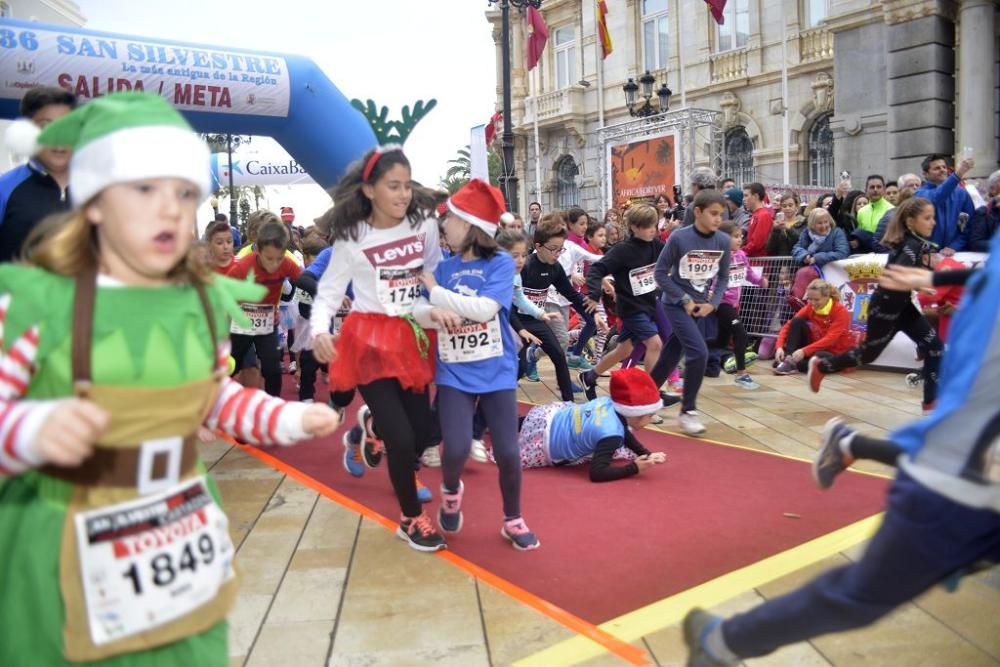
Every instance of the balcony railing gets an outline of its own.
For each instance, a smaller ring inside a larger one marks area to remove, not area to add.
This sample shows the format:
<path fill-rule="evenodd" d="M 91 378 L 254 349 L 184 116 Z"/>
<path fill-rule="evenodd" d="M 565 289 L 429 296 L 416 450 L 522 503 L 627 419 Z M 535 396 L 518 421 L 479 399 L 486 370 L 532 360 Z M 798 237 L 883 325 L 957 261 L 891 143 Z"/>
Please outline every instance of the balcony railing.
<path fill-rule="evenodd" d="M 803 63 L 809 63 L 818 61 L 829 60 L 833 59 L 833 38 L 830 32 L 823 29 L 815 29 L 804 32 L 799 35 L 800 61 Z"/>
<path fill-rule="evenodd" d="M 562 121 L 573 118 L 582 118 L 585 114 L 584 102 L 583 98 L 584 90 L 574 86 L 552 92 L 539 95 L 536 100 L 537 104 L 538 123 L 543 124 Z M 530 99 L 526 101 L 524 123 L 528 124 L 533 123 L 535 118 L 534 107 Z"/>
<path fill-rule="evenodd" d="M 719 83 L 746 78 L 748 71 L 748 63 L 747 50 L 729 51 L 711 56 L 711 79 L 712 83 Z"/>

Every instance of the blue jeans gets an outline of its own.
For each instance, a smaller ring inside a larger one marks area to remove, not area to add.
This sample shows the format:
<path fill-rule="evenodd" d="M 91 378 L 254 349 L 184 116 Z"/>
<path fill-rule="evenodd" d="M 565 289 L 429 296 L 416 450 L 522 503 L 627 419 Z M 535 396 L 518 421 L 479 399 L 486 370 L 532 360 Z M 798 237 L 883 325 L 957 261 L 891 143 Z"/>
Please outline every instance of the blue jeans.
<path fill-rule="evenodd" d="M 957 571 L 981 559 L 1000 560 L 1000 514 L 986 509 L 975 509 L 954 502 L 916 482 L 901 470 L 889 491 L 888 507 L 882 524 L 862 558 L 857 562 L 826 572 L 801 588 L 727 620 L 722 624 L 722 634 L 729 649 L 741 658 L 762 656 L 784 646 L 827 633 L 843 631 L 868 625 L 924 592 Z"/>

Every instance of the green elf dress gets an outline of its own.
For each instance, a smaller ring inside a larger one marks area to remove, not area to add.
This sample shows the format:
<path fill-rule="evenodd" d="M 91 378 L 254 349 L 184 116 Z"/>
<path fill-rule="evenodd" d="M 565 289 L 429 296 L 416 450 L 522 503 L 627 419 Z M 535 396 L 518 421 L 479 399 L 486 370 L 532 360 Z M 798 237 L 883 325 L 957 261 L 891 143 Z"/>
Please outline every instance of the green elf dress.
<path fill-rule="evenodd" d="M 112 284 L 92 274 L 74 279 L 33 267 L 0 265 L 0 593 L 0 665 L 212 666 L 228 664 L 226 616 L 235 598 L 234 550 L 217 490 L 195 450 L 196 432 L 203 423 L 251 442 L 287 442 L 301 438 L 302 407 L 243 388 L 225 377 L 230 317 L 241 318 L 238 302 L 259 300 L 265 288 L 220 277 L 205 286 L 132 287 Z M 76 469 L 41 464 L 29 443 L 58 401 L 76 395 L 93 401 L 112 413 L 111 424 L 89 459 Z"/>

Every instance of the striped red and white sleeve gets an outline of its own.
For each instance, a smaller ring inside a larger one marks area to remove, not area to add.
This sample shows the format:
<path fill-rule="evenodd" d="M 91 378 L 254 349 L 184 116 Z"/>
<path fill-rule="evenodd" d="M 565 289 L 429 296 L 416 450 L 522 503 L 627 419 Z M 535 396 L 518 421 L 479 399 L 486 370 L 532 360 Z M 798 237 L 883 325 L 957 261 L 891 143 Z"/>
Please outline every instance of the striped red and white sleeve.
<path fill-rule="evenodd" d="M 221 431 L 243 443 L 258 445 L 289 445 L 308 437 L 302 426 L 304 413 L 308 405 L 297 402 L 289 402 L 273 397 L 258 389 L 245 387 L 228 377 L 224 380 L 220 394 L 204 425 L 208 428 Z M 219 347 L 220 368 L 226 368 L 229 356 L 229 341 Z"/>
<path fill-rule="evenodd" d="M 3 345 L 6 316 L 12 299 L 8 293 L 0 296 L 0 476 L 13 476 L 43 463 L 34 446 L 39 432 L 46 419 L 59 404 L 59 400 L 24 400 L 34 372 L 39 340 L 39 329 L 34 325 L 18 337 L 7 350 Z"/>

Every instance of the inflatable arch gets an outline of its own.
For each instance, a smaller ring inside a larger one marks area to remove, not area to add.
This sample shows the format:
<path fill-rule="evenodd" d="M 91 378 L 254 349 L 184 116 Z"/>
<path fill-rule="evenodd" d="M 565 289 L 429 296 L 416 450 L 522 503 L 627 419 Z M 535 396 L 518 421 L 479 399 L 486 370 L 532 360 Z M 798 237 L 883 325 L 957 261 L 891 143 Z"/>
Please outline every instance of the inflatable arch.
<path fill-rule="evenodd" d="M 295 55 L 248 51 L 5 19 L 0 21 L 0 118 L 16 118 L 20 99 L 28 89 L 38 86 L 59 86 L 77 94 L 80 103 L 117 91 L 136 90 L 158 93 L 182 112 L 196 131 L 270 136 L 277 140 L 317 183 L 327 189 L 337 182 L 349 163 L 377 144 L 369 122 L 310 59 Z"/>

